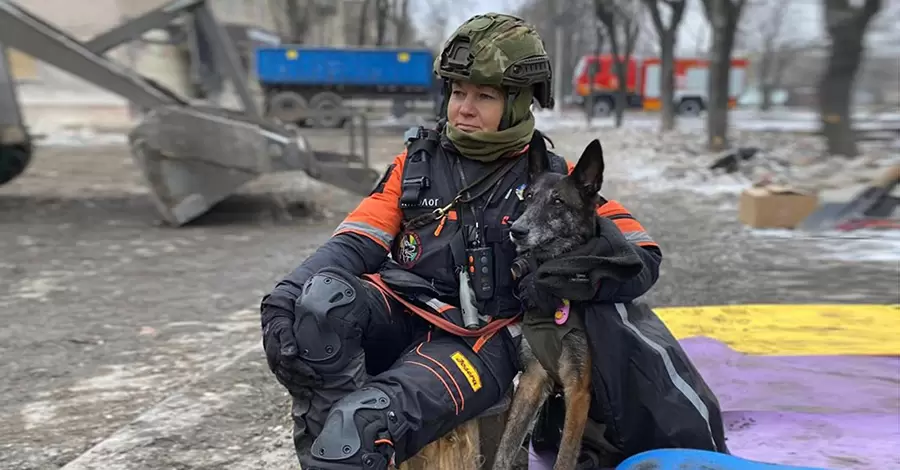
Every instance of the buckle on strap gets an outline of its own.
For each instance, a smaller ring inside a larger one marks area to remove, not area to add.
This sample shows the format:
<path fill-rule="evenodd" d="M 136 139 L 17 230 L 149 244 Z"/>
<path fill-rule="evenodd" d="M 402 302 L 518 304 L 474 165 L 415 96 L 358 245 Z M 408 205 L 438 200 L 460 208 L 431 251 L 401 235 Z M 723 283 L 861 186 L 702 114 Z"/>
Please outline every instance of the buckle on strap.
<path fill-rule="evenodd" d="M 430 181 L 428 177 L 424 176 L 416 176 L 418 177 L 405 178 L 402 183 L 402 193 L 400 199 L 400 203 L 401 207 L 408 207 L 417 205 L 422 191 L 430 187 Z"/>

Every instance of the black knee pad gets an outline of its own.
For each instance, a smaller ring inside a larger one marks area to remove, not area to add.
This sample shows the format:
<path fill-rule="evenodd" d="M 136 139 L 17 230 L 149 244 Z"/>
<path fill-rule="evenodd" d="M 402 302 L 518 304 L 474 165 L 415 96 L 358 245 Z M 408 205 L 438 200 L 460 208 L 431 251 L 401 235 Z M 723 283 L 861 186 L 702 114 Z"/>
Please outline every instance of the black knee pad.
<path fill-rule="evenodd" d="M 309 469 L 338 469 L 345 468 L 386 469 L 393 455 L 391 429 L 397 430 L 400 417 L 392 408 L 392 400 L 388 394 L 376 387 L 365 387 L 339 400 L 333 405 L 322 431 L 313 443 L 310 452 Z"/>
<path fill-rule="evenodd" d="M 295 305 L 294 334 L 300 349 L 300 358 L 314 368 L 321 372 L 343 369 L 361 350 L 362 329 L 368 319 L 368 297 L 361 283 L 356 277 L 342 269 L 330 266 L 321 270 L 312 276 L 305 285 Z"/>

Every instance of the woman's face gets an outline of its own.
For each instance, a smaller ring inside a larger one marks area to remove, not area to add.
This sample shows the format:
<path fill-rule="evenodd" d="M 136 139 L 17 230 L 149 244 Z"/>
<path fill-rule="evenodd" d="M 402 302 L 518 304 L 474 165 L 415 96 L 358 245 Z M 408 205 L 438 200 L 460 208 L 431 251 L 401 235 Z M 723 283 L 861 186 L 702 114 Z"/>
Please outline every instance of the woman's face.
<path fill-rule="evenodd" d="M 489 86 L 477 85 L 467 82 L 454 81 L 451 85 L 450 97 L 448 103 L 448 121 L 461 131 L 468 133 L 478 131 L 493 132 L 498 130 L 504 109 L 504 98 L 500 90 Z"/>

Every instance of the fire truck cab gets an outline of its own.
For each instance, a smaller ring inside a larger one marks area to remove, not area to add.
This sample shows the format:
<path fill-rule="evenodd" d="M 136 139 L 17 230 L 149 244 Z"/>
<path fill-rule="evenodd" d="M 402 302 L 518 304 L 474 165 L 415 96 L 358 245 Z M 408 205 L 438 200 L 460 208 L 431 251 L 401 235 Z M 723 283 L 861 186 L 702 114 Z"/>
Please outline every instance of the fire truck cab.
<path fill-rule="evenodd" d="M 576 66 L 573 81 L 575 102 L 583 106 L 593 106 L 594 116 L 608 116 L 615 111 L 615 96 L 619 84 L 613 57 L 610 53 L 597 56 L 586 55 L 581 58 Z M 675 82 L 674 99 L 677 113 L 683 115 L 699 115 L 707 106 L 707 87 L 709 72 L 709 60 L 699 58 L 676 58 L 674 62 Z M 661 58 L 635 58 L 631 57 L 626 63 L 626 103 L 629 108 L 641 108 L 647 110 L 658 110 L 662 108 L 661 97 Z M 729 107 L 736 106 L 737 98 L 744 92 L 748 62 L 746 59 L 732 59 L 729 92 Z M 593 80 L 588 79 L 593 72 Z"/>

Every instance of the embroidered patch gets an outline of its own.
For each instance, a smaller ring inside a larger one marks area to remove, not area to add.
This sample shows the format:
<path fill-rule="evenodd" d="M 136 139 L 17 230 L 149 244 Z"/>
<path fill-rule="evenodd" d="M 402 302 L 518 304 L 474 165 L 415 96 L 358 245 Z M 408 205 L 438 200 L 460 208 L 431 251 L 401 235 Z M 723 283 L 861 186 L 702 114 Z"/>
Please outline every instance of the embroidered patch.
<path fill-rule="evenodd" d="M 515 193 L 519 200 L 524 200 L 524 192 L 526 188 L 527 185 L 524 183 L 522 184 L 516 188 Z"/>
<path fill-rule="evenodd" d="M 480 376 L 475 368 L 471 363 L 461 352 L 457 351 L 450 356 L 456 365 L 466 378 L 472 389 L 472 390 L 477 392 L 482 386 Z"/>
<path fill-rule="evenodd" d="M 396 260 L 398 263 L 405 267 L 410 267 L 421 257 L 422 251 L 420 236 L 415 232 L 407 232 L 403 234 L 399 244 Z"/>

